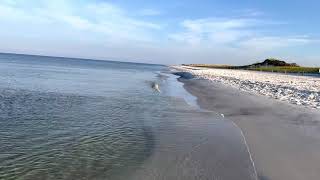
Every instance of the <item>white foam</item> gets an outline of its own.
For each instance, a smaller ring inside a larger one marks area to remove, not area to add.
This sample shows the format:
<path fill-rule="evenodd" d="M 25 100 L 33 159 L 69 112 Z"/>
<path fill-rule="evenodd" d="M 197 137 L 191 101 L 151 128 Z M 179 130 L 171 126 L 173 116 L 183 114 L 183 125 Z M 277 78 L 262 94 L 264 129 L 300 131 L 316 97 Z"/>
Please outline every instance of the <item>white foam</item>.
<path fill-rule="evenodd" d="M 220 69 L 197 68 L 185 66 L 174 66 L 172 67 L 181 71 L 188 72 L 192 74 L 197 77 L 207 79 L 216 82 L 220 82 L 240 89 L 240 90 L 257 93 L 294 104 L 299 105 L 320 109 L 320 78 L 308 76 L 297 76 L 284 74 L 274 73 L 270 73 L 255 71 L 240 70 Z"/>

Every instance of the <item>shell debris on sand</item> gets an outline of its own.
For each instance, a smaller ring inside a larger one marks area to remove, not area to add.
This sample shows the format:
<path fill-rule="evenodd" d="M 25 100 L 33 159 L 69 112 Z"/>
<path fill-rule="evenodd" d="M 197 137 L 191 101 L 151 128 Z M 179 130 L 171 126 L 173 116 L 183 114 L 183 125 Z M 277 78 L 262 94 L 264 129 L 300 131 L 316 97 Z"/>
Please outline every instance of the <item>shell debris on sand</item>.
<path fill-rule="evenodd" d="M 188 72 L 199 78 L 207 79 L 211 81 L 223 83 L 247 92 L 252 92 L 295 104 L 320 109 L 320 77 L 304 76 L 300 76 L 276 73 L 272 73 L 255 71 L 241 70 L 221 69 L 217 69 L 199 68 L 184 66 L 173 66 L 171 67 L 180 71 Z"/>

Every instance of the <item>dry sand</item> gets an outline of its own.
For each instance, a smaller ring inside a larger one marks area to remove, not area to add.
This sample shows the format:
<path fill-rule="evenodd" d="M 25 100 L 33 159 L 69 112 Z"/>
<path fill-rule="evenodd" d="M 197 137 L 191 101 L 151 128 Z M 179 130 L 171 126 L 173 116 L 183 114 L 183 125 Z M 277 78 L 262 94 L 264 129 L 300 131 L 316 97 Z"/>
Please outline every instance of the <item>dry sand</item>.
<path fill-rule="evenodd" d="M 256 71 L 238 70 L 223 69 L 203 68 L 183 66 L 175 66 L 173 67 L 182 71 L 188 72 L 199 78 L 207 79 L 214 82 L 220 82 L 243 91 L 254 92 L 254 93 L 263 95 L 284 101 L 289 102 L 293 104 L 306 106 L 320 109 L 320 77 L 304 76 L 300 76 L 276 73 L 260 72 Z"/>
<path fill-rule="evenodd" d="M 218 112 L 224 114 L 225 118 L 233 121 L 241 128 L 245 136 L 257 170 L 258 176 L 260 180 L 320 180 L 320 114 L 319 109 L 312 109 L 294 105 L 279 101 L 263 96 L 241 91 L 239 89 L 206 80 L 192 79 L 190 80 L 182 79 L 185 89 L 199 99 L 197 101 L 201 108 Z M 237 148 L 232 150 L 237 153 Z"/>

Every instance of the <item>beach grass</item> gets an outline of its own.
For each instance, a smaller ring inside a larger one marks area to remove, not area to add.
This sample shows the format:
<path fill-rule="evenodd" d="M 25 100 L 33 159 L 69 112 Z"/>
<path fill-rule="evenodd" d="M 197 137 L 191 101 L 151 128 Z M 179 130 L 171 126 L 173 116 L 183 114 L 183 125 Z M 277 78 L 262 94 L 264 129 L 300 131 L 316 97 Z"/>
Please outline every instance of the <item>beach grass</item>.
<path fill-rule="evenodd" d="M 302 67 L 284 66 L 271 66 L 269 67 L 249 67 L 248 70 L 264 71 L 269 72 L 274 72 L 291 73 L 319 73 L 320 67 Z"/>
<path fill-rule="evenodd" d="M 320 73 L 320 67 L 311 67 L 293 66 L 256 66 L 258 67 L 252 66 L 240 66 L 224 65 L 206 64 L 191 64 L 187 66 L 196 67 L 212 68 L 221 69 L 236 69 L 251 70 L 256 71 L 271 72 L 290 73 L 307 73 L 316 74 Z"/>

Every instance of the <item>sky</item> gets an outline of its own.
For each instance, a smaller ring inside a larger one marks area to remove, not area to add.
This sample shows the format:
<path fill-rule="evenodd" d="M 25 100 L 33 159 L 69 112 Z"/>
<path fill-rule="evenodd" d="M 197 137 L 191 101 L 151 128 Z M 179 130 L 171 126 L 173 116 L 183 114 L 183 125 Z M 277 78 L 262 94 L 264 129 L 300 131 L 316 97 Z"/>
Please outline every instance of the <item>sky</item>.
<path fill-rule="evenodd" d="M 320 66 L 320 25 L 319 21 L 320 13 L 320 1 L 316 0 L 182 0 L 163 0 L 159 1 L 141 0 L 7 0 L 0 0 L 0 52 L 18 53 L 57 56 L 86 58 L 164 64 L 199 63 L 226 64 L 234 64 L 238 65 L 252 63 L 269 58 L 279 58 L 287 61 L 309 66 Z"/>

